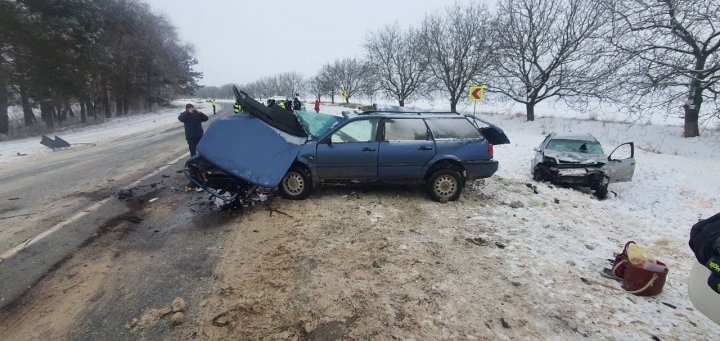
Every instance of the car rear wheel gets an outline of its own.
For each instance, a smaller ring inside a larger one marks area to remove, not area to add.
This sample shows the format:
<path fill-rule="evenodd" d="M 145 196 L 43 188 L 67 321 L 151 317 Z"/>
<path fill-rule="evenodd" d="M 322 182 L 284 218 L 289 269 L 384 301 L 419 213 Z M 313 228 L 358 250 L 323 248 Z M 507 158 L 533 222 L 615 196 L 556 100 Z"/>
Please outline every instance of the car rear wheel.
<path fill-rule="evenodd" d="M 427 187 L 429 195 L 433 200 L 440 202 L 454 201 L 458 199 L 463 189 L 463 179 L 461 174 L 457 171 L 453 169 L 441 169 L 432 173 L 427 183 Z"/>
<path fill-rule="evenodd" d="M 292 167 L 283 178 L 279 186 L 279 190 L 282 196 L 288 199 L 295 200 L 299 200 L 307 198 L 311 192 L 313 187 L 311 174 L 307 170 L 301 167 Z"/>

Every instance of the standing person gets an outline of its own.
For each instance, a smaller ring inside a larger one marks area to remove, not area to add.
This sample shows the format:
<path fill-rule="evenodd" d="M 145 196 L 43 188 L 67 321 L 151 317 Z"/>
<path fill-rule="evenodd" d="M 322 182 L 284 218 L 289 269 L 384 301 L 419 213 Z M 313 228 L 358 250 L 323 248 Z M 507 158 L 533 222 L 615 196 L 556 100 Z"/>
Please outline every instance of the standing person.
<path fill-rule="evenodd" d="M 214 99 L 211 99 L 211 103 L 213 111 L 213 115 L 217 114 L 216 113 L 216 99 L 212 98 Z"/>
<path fill-rule="evenodd" d="M 239 102 L 236 101 L 233 107 L 233 112 L 236 113 L 240 113 L 242 110 L 242 108 Z"/>
<path fill-rule="evenodd" d="M 196 148 L 203 135 L 202 122 L 208 121 L 208 116 L 194 108 L 192 104 L 186 104 L 186 110 L 178 115 L 178 120 L 184 123 L 185 134 L 191 157 L 196 155 Z"/>
<path fill-rule="evenodd" d="M 319 113 L 320 107 L 320 103 L 319 99 L 316 99 L 314 106 L 314 111 L 315 109 L 316 113 Z"/>
<path fill-rule="evenodd" d="M 302 102 L 298 99 L 297 94 L 296 95 L 293 100 L 293 110 L 301 110 L 302 108 Z"/>
<path fill-rule="evenodd" d="M 286 99 L 284 108 L 287 110 L 292 111 L 293 109 L 293 105 L 291 100 L 290 99 Z"/>

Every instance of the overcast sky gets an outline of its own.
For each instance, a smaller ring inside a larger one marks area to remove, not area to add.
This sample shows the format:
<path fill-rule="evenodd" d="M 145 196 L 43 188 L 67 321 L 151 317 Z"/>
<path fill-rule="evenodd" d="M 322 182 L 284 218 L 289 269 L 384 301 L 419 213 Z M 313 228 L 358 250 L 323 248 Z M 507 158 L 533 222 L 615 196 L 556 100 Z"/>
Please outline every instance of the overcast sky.
<path fill-rule="evenodd" d="M 178 29 L 180 39 L 194 45 L 199 63 L 195 69 L 204 73 L 202 85 L 220 85 L 228 83 L 247 83 L 262 77 L 282 72 L 297 71 L 311 77 L 326 63 L 341 57 L 362 56 L 365 39 L 368 33 L 387 24 L 398 23 L 405 26 L 419 24 L 427 13 L 439 11 L 455 2 L 450 0 L 357 0 L 353 1 L 331 0 L 181 0 L 143 0 L 150 5 L 154 12 L 166 15 Z"/>

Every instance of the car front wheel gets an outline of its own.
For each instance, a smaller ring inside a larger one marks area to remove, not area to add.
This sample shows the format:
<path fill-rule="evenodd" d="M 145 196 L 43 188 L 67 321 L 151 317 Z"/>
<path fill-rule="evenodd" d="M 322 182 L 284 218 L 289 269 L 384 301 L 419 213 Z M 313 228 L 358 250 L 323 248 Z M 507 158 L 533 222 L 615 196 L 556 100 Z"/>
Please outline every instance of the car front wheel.
<path fill-rule="evenodd" d="M 441 169 L 432 173 L 427 184 L 428 193 L 431 198 L 436 201 L 441 202 L 453 201 L 458 199 L 463 189 L 463 179 L 461 174 L 457 171 L 453 169 Z"/>
<path fill-rule="evenodd" d="M 312 178 L 310 174 L 306 169 L 299 167 L 292 167 L 283 178 L 279 186 L 279 190 L 282 196 L 288 199 L 295 200 L 300 200 L 308 197 L 312 190 Z"/>

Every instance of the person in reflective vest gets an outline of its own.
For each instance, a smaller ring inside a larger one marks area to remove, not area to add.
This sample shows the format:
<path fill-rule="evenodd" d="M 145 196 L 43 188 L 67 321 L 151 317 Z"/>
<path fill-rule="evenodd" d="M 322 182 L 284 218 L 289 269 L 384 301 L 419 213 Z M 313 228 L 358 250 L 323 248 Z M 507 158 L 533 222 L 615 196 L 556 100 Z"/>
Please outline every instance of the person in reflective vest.
<path fill-rule="evenodd" d="M 280 101 L 275 103 L 279 106 L 284 109 L 285 109 L 285 101 L 281 101 L 283 100 Z"/>
<path fill-rule="evenodd" d="M 233 107 L 233 112 L 236 113 L 240 113 L 242 110 L 241 105 L 237 102 L 236 102 Z"/>
<path fill-rule="evenodd" d="M 217 114 L 216 113 L 216 101 L 214 98 L 210 100 L 213 110 L 213 115 Z"/>

